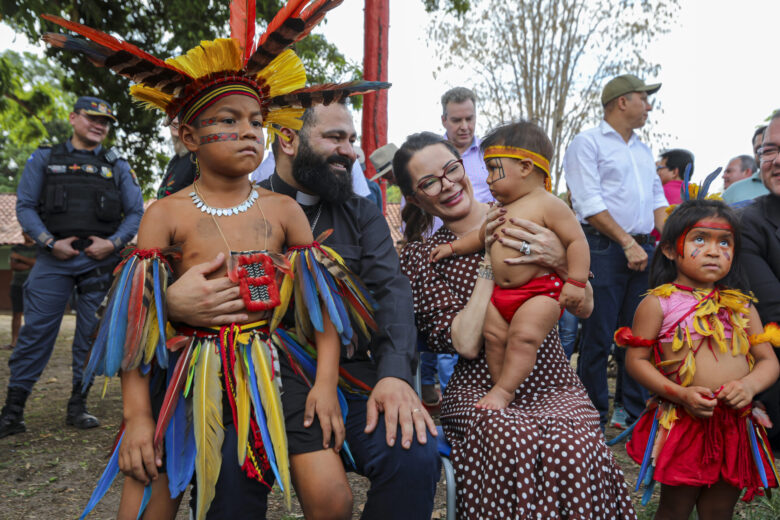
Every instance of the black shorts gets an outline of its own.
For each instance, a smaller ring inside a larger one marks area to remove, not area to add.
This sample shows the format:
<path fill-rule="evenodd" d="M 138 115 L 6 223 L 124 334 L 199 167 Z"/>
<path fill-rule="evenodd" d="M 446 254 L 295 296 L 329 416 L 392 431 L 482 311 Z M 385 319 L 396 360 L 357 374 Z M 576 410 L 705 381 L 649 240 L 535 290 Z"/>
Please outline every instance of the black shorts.
<path fill-rule="evenodd" d="M 294 372 L 284 352 L 279 352 L 282 381 L 282 396 L 281 396 L 288 442 L 288 450 L 291 455 L 318 451 L 323 449 L 323 437 L 320 424 L 316 414 L 311 425 L 307 428 L 303 426 L 306 401 L 310 388 L 302 378 Z"/>
<path fill-rule="evenodd" d="M 10 290 L 10 295 L 13 313 L 22 313 L 24 310 L 24 293 L 22 285 L 11 285 Z"/>

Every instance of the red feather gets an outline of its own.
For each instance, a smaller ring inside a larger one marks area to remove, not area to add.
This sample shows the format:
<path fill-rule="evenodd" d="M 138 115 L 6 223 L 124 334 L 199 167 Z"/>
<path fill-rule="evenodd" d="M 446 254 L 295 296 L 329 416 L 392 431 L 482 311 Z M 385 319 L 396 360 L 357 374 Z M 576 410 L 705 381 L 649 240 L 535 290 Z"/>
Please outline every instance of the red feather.
<path fill-rule="evenodd" d="M 128 304 L 126 337 L 125 344 L 125 354 L 121 365 L 123 370 L 126 370 L 134 364 L 142 349 L 141 335 L 148 309 L 143 306 L 144 298 L 145 280 L 144 276 L 147 265 L 147 261 L 143 260 L 137 265 L 134 272 L 130 292 L 130 299 Z"/>
<path fill-rule="evenodd" d="M 633 335 L 631 328 L 627 327 L 620 327 L 615 333 L 613 338 L 616 344 L 622 347 L 652 347 L 656 342 L 655 340 L 649 340 Z"/>
<path fill-rule="evenodd" d="M 368 327 L 374 330 L 378 329 L 377 325 L 371 314 L 367 311 L 363 305 L 349 289 L 345 288 L 342 293 L 348 300 L 352 309 L 359 314 Z"/>
<path fill-rule="evenodd" d="M 244 65 L 248 61 L 249 57 L 254 53 L 254 42 L 256 18 L 256 7 L 255 0 L 232 0 L 230 7 L 230 18 L 231 38 L 237 40 L 242 51 Z"/>
<path fill-rule="evenodd" d="M 46 14 L 41 14 L 43 18 L 84 36 L 95 42 L 108 48 L 117 51 L 123 50 L 155 65 L 162 68 L 173 70 L 186 76 L 186 74 L 167 64 L 162 60 L 125 41 L 121 41 L 103 32 L 72 21 L 67 20 L 58 16 Z"/>
<path fill-rule="evenodd" d="M 323 19 L 327 12 L 340 5 L 344 0 L 318 0 L 301 13 L 301 17 L 305 23 L 305 29 L 299 36 L 296 41 L 298 41 L 307 36 L 316 25 Z"/>
<path fill-rule="evenodd" d="M 269 36 L 280 28 L 288 19 L 298 17 L 298 15 L 305 6 L 308 0 L 289 0 L 287 4 L 278 12 L 268 25 L 265 32 L 260 38 L 258 42 L 258 47 L 261 47 L 267 40 Z"/>
<path fill-rule="evenodd" d="M 185 350 L 180 356 L 170 379 L 158 417 L 153 442 L 155 446 L 159 446 L 163 439 L 164 433 L 176 408 L 177 403 L 187 378 L 188 370 L 193 351 L 192 344 L 194 342 L 190 341 Z"/>

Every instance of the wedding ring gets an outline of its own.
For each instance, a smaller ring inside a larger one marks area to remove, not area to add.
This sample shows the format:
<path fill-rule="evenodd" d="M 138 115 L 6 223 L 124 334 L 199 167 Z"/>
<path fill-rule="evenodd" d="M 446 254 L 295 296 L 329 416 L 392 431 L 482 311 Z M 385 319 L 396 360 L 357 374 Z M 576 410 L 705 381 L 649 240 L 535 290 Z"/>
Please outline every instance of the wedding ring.
<path fill-rule="evenodd" d="M 531 250 L 530 245 L 527 241 L 522 241 L 520 249 L 520 252 L 524 255 L 529 255 L 531 254 Z"/>
<path fill-rule="evenodd" d="M 421 411 L 419 408 L 415 408 L 410 412 L 413 413 L 417 413 Z"/>

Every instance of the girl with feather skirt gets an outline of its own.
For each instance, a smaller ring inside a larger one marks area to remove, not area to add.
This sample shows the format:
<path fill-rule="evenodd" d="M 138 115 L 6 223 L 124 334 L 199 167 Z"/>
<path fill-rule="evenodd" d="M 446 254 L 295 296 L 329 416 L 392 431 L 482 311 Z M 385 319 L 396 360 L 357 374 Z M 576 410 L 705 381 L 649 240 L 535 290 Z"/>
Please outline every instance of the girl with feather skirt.
<path fill-rule="evenodd" d="M 95 65 L 105 67 L 136 82 L 129 92 L 137 100 L 166 112 L 167 122 L 179 117 L 179 138 L 196 157 L 200 176 L 191 186 L 153 204 L 142 218 L 137 246 L 116 269 L 114 284 L 103 304 L 102 317 L 84 377 L 121 375 L 124 421 L 108 465 L 81 517 L 86 516 L 103 496 L 119 470 L 126 475 L 118 518 L 174 518 L 183 492 L 193 479 L 195 518 L 264 518 L 265 496 L 276 479 L 290 508 L 292 482 L 298 490 L 305 513 L 307 493 L 314 489 L 337 490 L 330 495 L 334 517 L 351 515 L 351 496 L 340 456 L 351 459 L 345 438 L 346 401 L 341 391 L 366 394 L 370 389 L 339 368 L 340 348 L 353 342 L 352 321 L 365 336 L 373 326 L 371 296 L 334 251 L 314 241 L 308 220 L 295 200 L 252 186 L 247 177 L 263 159 L 263 126 L 273 135 L 281 127 L 301 129 L 303 109 L 318 103 L 338 102 L 347 96 L 389 87 L 387 83 L 361 82 L 304 87 L 307 78 L 301 61 L 289 47 L 303 38 L 340 0 L 289 0 L 260 37 L 255 39 L 255 5 L 253 0 L 234 0 L 231 4 L 231 37 L 204 42 L 184 55 L 162 61 L 135 46 L 94 29 L 49 14 L 42 17 L 90 39 L 47 33 L 43 38 L 50 45 L 83 54 Z M 165 295 L 168 280 L 221 253 L 228 257 L 227 268 L 211 276 L 228 276 L 240 289 L 250 321 L 213 330 L 167 323 Z M 288 454 L 285 418 L 282 408 L 282 380 L 293 377 L 307 387 L 304 427 L 322 427 L 324 448 L 303 465 Z M 275 329 L 293 301 L 294 330 Z"/>
<path fill-rule="evenodd" d="M 616 344 L 629 347 L 625 365 L 633 377 L 656 395 L 636 423 L 626 451 L 640 466 L 637 490 L 644 480 L 647 486 L 645 497 L 649 498 L 655 481 L 662 483 L 660 503 L 655 518 L 687 519 L 695 506 L 701 519 L 729 519 L 742 490 L 746 490 L 743 500 L 749 500 L 763 488 L 778 487 L 778 476 L 764 430 L 769 418 L 752 403 L 754 396 L 777 380 L 780 368 L 769 342 L 780 344 L 780 331 L 774 323 L 763 328 L 750 296 L 740 291 L 741 283 L 739 272 L 740 234 L 736 216 L 723 202 L 714 200 L 690 200 L 677 207 L 668 218 L 650 272 L 650 285 L 655 286 L 638 306 L 631 329 L 623 328 L 615 333 Z"/>

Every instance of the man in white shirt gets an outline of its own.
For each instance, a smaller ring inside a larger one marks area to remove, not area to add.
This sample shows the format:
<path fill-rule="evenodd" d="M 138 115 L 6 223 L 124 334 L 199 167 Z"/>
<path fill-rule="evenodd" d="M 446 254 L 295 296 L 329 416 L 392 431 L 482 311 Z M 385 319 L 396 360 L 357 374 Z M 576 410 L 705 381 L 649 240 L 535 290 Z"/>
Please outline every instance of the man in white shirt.
<path fill-rule="evenodd" d="M 566 182 L 570 189 L 573 207 L 584 229 L 590 248 L 595 306 L 591 317 L 583 323 L 578 373 L 600 415 L 602 429 L 606 426 L 609 403 L 606 368 L 614 331 L 620 326 L 631 325 L 634 313 L 643 293 L 648 289 L 648 260 L 654 251 L 654 241 L 650 234 L 654 228 L 662 229 L 667 203 L 660 179 L 656 174 L 654 157 L 649 147 L 640 141 L 634 130 L 643 127 L 652 108 L 647 98 L 659 90 L 660 84 L 647 85 L 634 75 L 621 75 L 609 81 L 602 92 L 604 119 L 598 127 L 584 131 L 575 137 L 566 152 L 563 161 Z M 618 384 L 627 417 L 624 426 L 636 420 L 644 407 L 647 392 L 623 371 L 624 352 L 618 348 L 616 355 L 618 362 Z"/>

